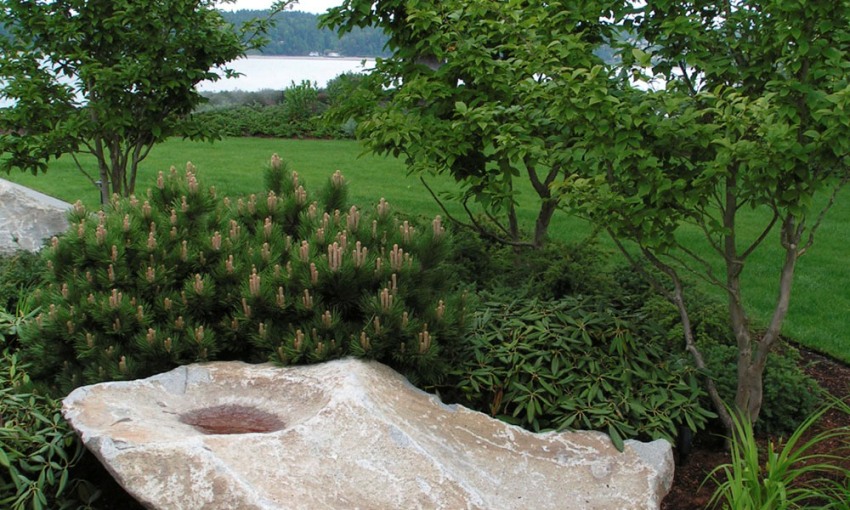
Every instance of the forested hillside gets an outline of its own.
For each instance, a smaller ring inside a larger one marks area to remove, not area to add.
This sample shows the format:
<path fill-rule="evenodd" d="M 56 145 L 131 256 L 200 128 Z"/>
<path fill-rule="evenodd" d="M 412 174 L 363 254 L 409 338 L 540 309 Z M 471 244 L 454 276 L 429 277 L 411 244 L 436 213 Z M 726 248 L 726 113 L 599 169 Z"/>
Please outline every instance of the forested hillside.
<path fill-rule="evenodd" d="M 341 56 L 362 57 L 389 56 L 384 47 L 386 36 L 379 30 L 374 28 L 364 29 L 355 29 L 341 38 L 330 29 L 318 29 L 318 15 L 296 11 L 286 11 L 276 15 L 277 23 L 268 34 L 270 41 L 261 51 L 266 55 L 309 56 L 313 52 L 324 56 L 333 52 Z M 268 10 L 240 10 L 235 12 L 221 11 L 225 20 L 237 26 L 253 18 L 268 16 Z M 0 24 L 0 36 L 5 36 L 9 32 Z"/>
<path fill-rule="evenodd" d="M 286 11 L 276 15 L 277 24 L 269 32 L 270 43 L 262 49 L 262 53 L 268 55 L 306 56 L 315 53 L 325 55 L 332 52 L 344 56 L 370 57 L 387 55 L 383 47 L 386 41 L 385 35 L 379 29 L 356 29 L 340 38 L 336 33 L 328 29 L 317 29 L 318 15 L 296 11 Z M 253 18 L 266 16 L 269 11 L 257 10 L 240 10 L 232 12 L 223 11 L 222 15 L 229 22 L 237 26 Z"/>

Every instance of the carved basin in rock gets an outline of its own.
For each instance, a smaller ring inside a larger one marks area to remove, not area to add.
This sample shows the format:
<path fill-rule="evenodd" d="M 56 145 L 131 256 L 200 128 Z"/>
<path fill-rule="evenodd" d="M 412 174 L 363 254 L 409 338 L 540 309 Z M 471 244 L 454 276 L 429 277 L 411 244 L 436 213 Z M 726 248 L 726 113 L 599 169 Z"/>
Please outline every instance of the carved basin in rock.
<path fill-rule="evenodd" d="M 403 377 L 381 364 L 348 359 L 311 366 L 283 368 L 232 362 L 191 365 L 141 381 L 104 383 L 74 390 L 64 401 L 64 415 L 122 486 L 148 508 L 161 509 L 451 509 L 658 508 L 672 481 L 673 467 L 670 445 L 662 441 L 647 443 L 629 441 L 623 454 L 616 451 L 605 434 L 586 432 L 533 434 L 458 406 L 447 406 L 409 384 Z"/>
<path fill-rule="evenodd" d="M 285 425 L 283 421 L 275 415 L 249 406 L 228 404 L 193 410 L 180 415 L 180 421 L 191 426 L 202 433 L 209 434 L 229 434 L 268 433 L 283 429 Z"/>

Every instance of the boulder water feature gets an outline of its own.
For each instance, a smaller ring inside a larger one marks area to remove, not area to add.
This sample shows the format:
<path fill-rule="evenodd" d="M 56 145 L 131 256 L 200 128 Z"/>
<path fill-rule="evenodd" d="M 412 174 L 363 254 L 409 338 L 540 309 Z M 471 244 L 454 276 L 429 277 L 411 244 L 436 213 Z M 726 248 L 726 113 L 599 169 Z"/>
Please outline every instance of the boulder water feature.
<path fill-rule="evenodd" d="M 292 367 L 225 362 L 189 365 L 140 381 L 103 383 L 76 389 L 64 400 L 63 413 L 88 447 L 128 492 L 150 509 L 416 509 L 656 509 L 673 482 L 673 462 L 670 444 L 665 441 L 643 442 L 627 441 L 623 453 L 616 451 L 607 435 L 595 432 L 555 432 L 535 434 L 456 405 L 443 405 L 437 398 L 414 387 L 398 373 L 376 362 L 346 359 L 316 365 Z"/>

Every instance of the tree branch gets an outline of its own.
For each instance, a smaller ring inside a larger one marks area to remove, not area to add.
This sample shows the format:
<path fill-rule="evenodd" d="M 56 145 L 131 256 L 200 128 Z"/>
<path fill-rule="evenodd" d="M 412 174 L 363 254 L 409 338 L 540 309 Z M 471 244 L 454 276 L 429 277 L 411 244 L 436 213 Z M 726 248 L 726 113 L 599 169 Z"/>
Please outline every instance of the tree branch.
<path fill-rule="evenodd" d="M 727 291 L 727 287 L 720 279 L 715 276 L 714 271 L 708 261 L 698 255 L 692 250 L 686 247 L 676 240 L 675 245 L 677 249 L 688 256 L 700 265 L 704 267 L 705 274 L 689 267 L 690 266 L 678 258 L 668 253 L 664 255 L 673 260 L 682 267 L 696 276 L 702 279 L 708 283 L 719 287 Z"/>
<path fill-rule="evenodd" d="M 820 212 L 815 222 L 809 230 L 809 234 L 806 242 L 803 247 L 800 248 L 797 254 L 798 257 L 804 255 L 814 242 L 814 236 L 816 231 L 822 223 L 825 216 L 829 209 L 833 206 L 838 193 L 847 183 L 850 178 L 850 173 L 842 178 L 833 190 L 827 203 Z"/>
<path fill-rule="evenodd" d="M 771 320 L 767 329 L 758 344 L 756 352 L 755 359 L 753 364 L 759 367 L 763 367 L 766 362 L 766 358 L 772 347 L 778 338 L 781 331 L 781 328 L 789 310 L 790 298 L 796 262 L 798 258 L 796 245 L 790 244 L 786 249 L 786 257 L 780 275 L 779 296 Z"/>
<path fill-rule="evenodd" d="M 673 297 L 672 301 L 679 312 L 683 327 L 686 345 L 686 349 L 691 355 L 697 368 L 704 376 L 704 382 L 707 391 L 721 420 L 728 432 L 733 430 L 732 420 L 725 404 L 716 388 L 713 379 L 708 375 L 708 368 L 694 338 L 692 326 L 687 308 L 685 304 L 683 285 L 675 269 L 662 262 L 649 250 L 642 247 L 642 253 L 653 265 L 667 275 L 671 280 L 674 286 Z"/>
<path fill-rule="evenodd" d="M 419 178 L 422 183 L 443 212 L 448 220 L 462 227 L 477 233 L 490 239 L 505 245 L 523 247 L 533 247 L 533 244 L 529 243 L 513 241 L 496 235 L 481 226 L 474 218 L 474 216 L 467 206 L 465 200 L 462 204 L 472 224 L 465 223 L 457 219 L 448 211 L 443 203 L 421 175 Z M 494 221 L 497 227 L 506 232 L 503 226 Z M 488 218 L 492 218 L 488 213 Z"/>
<path fill-rule="evenodd" d="M 613 232 L 609 227 L 605 229 L 617 247 L 629 263 L 631 267 L 648 281 L 654 290 L 670 301 L 673 302 L 673 294 L 662 285 L 660 281 L 647 271 L 632 255 L 625 247 L 617 236 Z"/>
<path fill-rule="evenodd" d="M 709 244 L 718 254 L 723 255 L 723 251 L 718 241 L 715 240 L 712 235 L 709 231 L 704 221 L 697 221 L 696 219 L 688 222 L 701 230 Z M 699 211 L 702 216 L 708 216 L 707 212 L 701 207 Z"/>
<path fill-rule="evenodd" d="M 692 356 L 695 365 L 702 375 L 706 390 L 716 410 L 728 432 L 732 430 L 732 419 L 723 400 L 720 396 L 712 379 L 708 374 L 708 369 L 701 352 L 696 344 L 690 319 L 684 300 L 684 293 L 681 281 L 674 269 L 657 258 L 645 247 L 640 247 L 641 252 L 647 260 L 670 278 L 674 286 L 673 292 L 664 288 L 659 281 L 648 273 L 625 248 L 609 227 L 607 231 L 621 252 L 627 259 L 634 269 L 647 279 L 652 287 L 677 307 L 683 327 L 686 350 Z"/>
<path fill-rule="evenodd" d="M 531 162 L 530 158 L 525 158 L 524 161 L 532 186 L 541 198 L 549 198 L 551 194 L 549 188 L 549 186 L 554 180 L 560 172 L 561 166 L 560 164 L 553 164 L 543 181 L 541 182 L 533 164 L 530 164 Z"/>
<path fill-rule="evenodd" d="M 759 236 L 739 257 L 741 261 L 744 261 L 764 240 L 772 229 L 779 217 L 778 211 L 774 210 L 774 214 L 766 228 L 762 232 Z"/>
<path fill-rule="evenodd" d="M 506 235 L 510 236 L 510 232 L 508 228 L 503 225 L 495 216 L 484 208 L 483 212 L 490 222 L 492 223 L 501 231 Z M 467 214 L 474 223 L 478 224 L 474 218 L 474 214 L 470 210 L 467 205 L 467 198 L 462 203 L 462 205 Z"/>
<path fill-rule="evenodd" d="M 677 64 L 682 74 L 685 83 L 688 89 L 692 96 L 697 96 L 697 91 L 688 72 L 684 62 L 680 60 Z"/>
<path fill-rule="evenodd" d="M 93 178 L 90 175 L 84 168 L 78 159 L 76 153 L 71 152 L 71 156 L 74 161 L 76 166 L 81 173 L 96 187 L 98 186 L 97 181 Z"/>

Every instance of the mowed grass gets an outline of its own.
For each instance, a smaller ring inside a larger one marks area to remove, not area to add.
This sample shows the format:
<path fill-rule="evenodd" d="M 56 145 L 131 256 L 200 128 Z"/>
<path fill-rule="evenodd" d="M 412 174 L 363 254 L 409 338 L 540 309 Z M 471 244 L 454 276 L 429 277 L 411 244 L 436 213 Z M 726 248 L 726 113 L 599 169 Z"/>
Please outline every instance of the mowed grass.
<path fill-rule="evenodd" d="M 408 176 L 403 163 L 395 159 L 363 154 L 362 146 L 352 141 L 298 140 L 231 138 L 210 144 L 174 139 L 155 147 L 143 164 L 137 182 L 137 194 L 153 185 L 157 174 L 175 165 L 181 172 L 189 160 L 195 165 L 202 184 L 215 186 L 219 193 L 236 197 L 263 190 L 263 171 L 273 153 L 278 153 L 301 177 L 309 191 L 317 191 L 334 171 L 341 170 L 349 182 L 350 202 L 367 208 L 384 196 L 395 208 L 407 213 L 430 217 L 442 213 L 416 176 Z M 850 363 L 850 207 L 850 191 L 844 189 L 818 232 L 814 245 L 798 264 L 790 310 L 782 333 L 795 341 Z M 753 326 L 757 328 L 767 324 L 776 301 L 780 266 L 783 257 L 776 230 L 749 259 L 744 273 L 745 301 L 753 312 Z M 97 208 L 99 201 L 97 190 L 75 167 L 70 157 L 51 163 L 48 173 L 36 176 L 17 172 L 3 177 L 69 202 L 81 200 L 88 206 Z M 580 243 L 592 230 L 587 223 L 558 212 L 550 228 L 550 237 L 560 240 Z M 766 219 L 766 211 L 746 211 L 741 229 L 741 245 L 759 234 Z M 530 186 L 520 187 L 520 217 L 525 228 L 531 229 L 536 211 Z M 428 177 L 429 183 L 438 191 L 457 190 L 455 183 L 449 177 Z M 697 233 L 684 231 L 686 241 L 706 253 Z M 613 244 L 603 238 L 601 247 L 618 259 Z M 720 290 L 700 284 L 705 291 L 724 297 Z M 451 203 L 450 214 L 462 216 L 460 207 Z M 92 160 L 82 159 L 93 173 L 95 168 Z"/>

